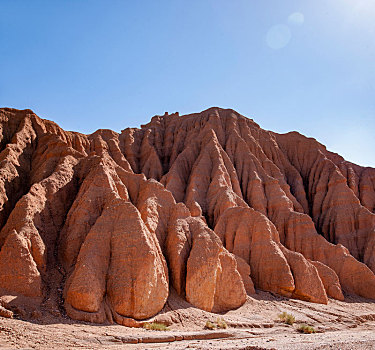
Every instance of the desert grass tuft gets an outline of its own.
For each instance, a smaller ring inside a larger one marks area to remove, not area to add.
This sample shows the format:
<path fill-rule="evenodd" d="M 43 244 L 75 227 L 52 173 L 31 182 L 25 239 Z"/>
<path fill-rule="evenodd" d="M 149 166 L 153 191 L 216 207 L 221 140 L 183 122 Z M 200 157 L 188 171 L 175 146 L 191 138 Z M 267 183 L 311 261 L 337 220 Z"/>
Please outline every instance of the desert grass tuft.
<path fill-rule="evenodd" d="M 218 318 L 216 322 L 217 326 L 217 328 L 226 329 L 228 328 L 228 326 L 224 319 L 225 318 Z"/>
<path fill-rule="evenodd" d="M 289 325 L 293 325 L 295 321 L 295 317 L 291 314 L 286 313 L 288 312 L 284 312 L 280 314 L 279 313 L 278 317 L 281 321 Z"/>
<path fill-rule="evenodd" d="M 204 328 L 205 329 L 213 330 L 216 329 L 216 325 L 212 322 L 211 321 L 207 321 Z"/>
<path fill-rule="evenodd" d="M 145 323 L 143 324 L 143 328 L 150 330 L 165 331 L 169 330 L 168 329 L 168 327 L 161 323 L 154 322 L 150 323 Z"/>
<path fill-rule="evenodd" d="M 314 333 L 316 332 L 314 328 L 311 326 L 309 326 L 305 324 L 301 324 L 297 330 L 301 333 L 309 334 Z"/>

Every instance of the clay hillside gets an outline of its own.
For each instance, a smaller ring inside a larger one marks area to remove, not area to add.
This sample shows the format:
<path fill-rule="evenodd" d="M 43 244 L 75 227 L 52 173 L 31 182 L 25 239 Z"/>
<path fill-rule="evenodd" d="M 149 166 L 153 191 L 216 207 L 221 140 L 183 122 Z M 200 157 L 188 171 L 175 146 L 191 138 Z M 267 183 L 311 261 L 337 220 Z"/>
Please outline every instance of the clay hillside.
<path fill-rule="evenodd" d="M 3 108 L 0 112 L 0 285 L 1 314 L 10 316 L 15 309 L 26 318 L 37 309 L 66 314 L 73 319 L 101 323 L 109 321 L 130 326 L 155 315 L 163 308 L 172 289 L 193 306 L 210 312 L 221 312 L 237 308 L 257 289 L 296 299 L 325 304 L 332 298 L 343 300 L 345 295 L 356 295 L 375 300 L 375 169 L 357 166 L 330 152 L 315 140 L 296 133 L 278 134 L 261 129 L 255 122 L 229 109 L 212 108 L 197 114 L 155 116 L 146 126 L 124 129 L 120 134 L 110 130 L 99 130 L 90 135 L 64 131 L 54 123 L 40 118 L 31 111 Z"/>

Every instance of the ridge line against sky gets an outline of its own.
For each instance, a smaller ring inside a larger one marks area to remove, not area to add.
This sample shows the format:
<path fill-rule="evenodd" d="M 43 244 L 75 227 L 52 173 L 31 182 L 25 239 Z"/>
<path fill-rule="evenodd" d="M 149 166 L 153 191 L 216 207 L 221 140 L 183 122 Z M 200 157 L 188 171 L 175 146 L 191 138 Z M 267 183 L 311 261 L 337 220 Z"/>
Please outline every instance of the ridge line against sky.
<path fill-rule="evenodd" d="M 359 165 L 375 167 L 375 39 L 375 0 L 284 1 L 270 0 L 266 2 L 210 0 L 204 1 L 71 1 L 57 2 L 14 0 L 2 0 L 0 4 L 0 72 L 0 106 L 22 109 L 29 108 L 41 117 L 54 121 L 67 130 L 91 133 L 100 128 L 106 128 L 118 131 L 127 127 L 137 127 L 148 122 L 152 116 L 178 111 L 181 115 L 198 112 L 213 106 L 233 109 L 258 123 L 262 128 L 280 133 L 295 131 L 316 139 L 330 150 Z"/>

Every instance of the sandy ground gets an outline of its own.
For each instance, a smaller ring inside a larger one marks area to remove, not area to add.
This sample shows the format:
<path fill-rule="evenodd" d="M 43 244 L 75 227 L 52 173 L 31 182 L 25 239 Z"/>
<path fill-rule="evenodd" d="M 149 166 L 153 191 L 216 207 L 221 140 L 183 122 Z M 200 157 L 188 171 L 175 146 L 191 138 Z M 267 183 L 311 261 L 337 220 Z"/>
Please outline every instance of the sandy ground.
<path fill-rule="evenodd" d="M 0 318 L 0 349 L 7 349 L 100 349 L 184 349 L 188 348 L 199 349 L 343 349 L 375 349 L 375 302 L 357 297 L 347 296 L 345 302 L 330 300 L 328 305 L 315 304 L 276 296 L 259 291 L 255 298 L 250 298 L 241 308 L 219 315 L 206 312 L 194 308 L 172 294 L 158 319 L 170 324 L 168 331 L 159 332 L 135 328 L 129 328 L 117 325 L 96 325 L 73 321 L 67 318 L 53 316 L 44 311 L 38 320 L 28 321 L 17 319 Z M 148 338 L 170 335 L 177 336 L 220 332 L 203 330 L 207 321 L 215 322 L 221 316 L 229 326 L 227 331 L 231 338 L 202 340 L 185 340 L 170 342 L 158 343 L 123 344 L 124 339 L 131 337 Z M 279 321 L 277 315 L 284 311 L 293 314 L 297 321 L 292 327 Z M 313 326 L 318 333 L 312 334 L 300 334 L 297 329 L 301 323 Z"/>

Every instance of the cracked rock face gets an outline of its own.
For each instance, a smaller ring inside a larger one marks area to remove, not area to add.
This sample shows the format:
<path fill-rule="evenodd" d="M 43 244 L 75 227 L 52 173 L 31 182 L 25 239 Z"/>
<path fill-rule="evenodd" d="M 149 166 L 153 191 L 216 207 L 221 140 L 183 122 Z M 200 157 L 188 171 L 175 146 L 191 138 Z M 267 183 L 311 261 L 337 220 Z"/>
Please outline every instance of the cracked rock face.
<path fill-rule="evenodd" d="M 164 307 L 171 288 L 193 305 L 206 311 L 223 312 L 241 306 L 256 288 L 316 303 L 328 303 L 328 297 L 344 300 L 343 291 L 375 300 L 375 169 L 358 166 L 329 151 L 315 140 L 296 133 L 278 134 L 261 129 L 256 123 L 232 110 L 212 108 L 200 113 L 183 116 L 176 114 L 153 117 L 150 123 L 139 128 L 125 129 L 119 134 L 109 130 L 99 130 L 90 135 L 64 131 L 55 123 L 41 119 L 31 111 L 3 108 L 0 114 L 0 296 L 12 295 L 27 298 L 45 308 L 64 310 L 71 318 L 101 323 L 106 321 L 129 324 L 154 316 Z"/>

